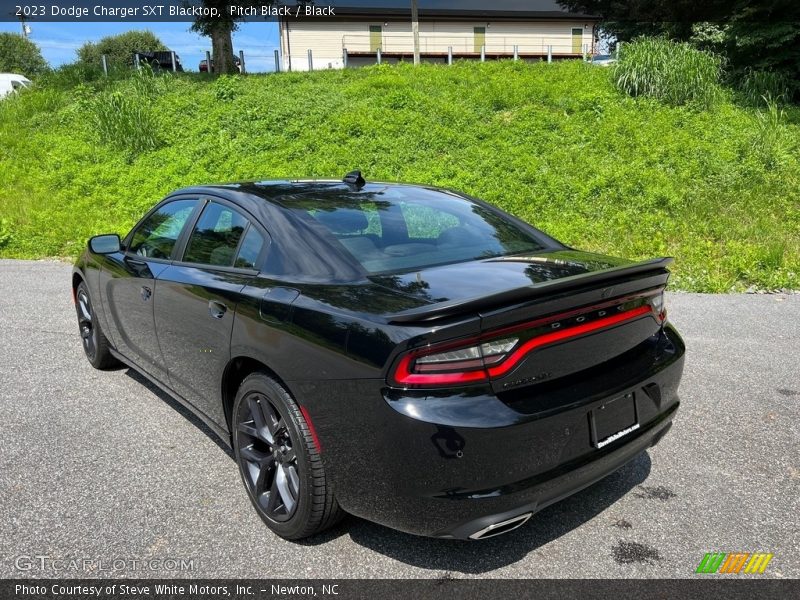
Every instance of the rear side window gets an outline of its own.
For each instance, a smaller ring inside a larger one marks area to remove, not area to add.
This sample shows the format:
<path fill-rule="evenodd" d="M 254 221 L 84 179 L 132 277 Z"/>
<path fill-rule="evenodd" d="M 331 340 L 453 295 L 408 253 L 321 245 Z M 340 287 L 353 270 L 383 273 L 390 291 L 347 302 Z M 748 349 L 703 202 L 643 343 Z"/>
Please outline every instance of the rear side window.
<path fill-rule="evenodd" d="M 255 227 L 251 226 L 244 237 L 234 264 L 234 267 L 252 269 L 256 268 L 257 260 L 263 248 L 265 241 L 262 235 Z"/>
<path fill-rule="evenodd" d="M 236 253 L 240 241 L 249 225 L 249 221 L 239 213 L 223 205 L 212 202 L 206 206 L 191 235 L 184 256 L 183 261 L 187 262 L 227 267 L 233 266 Z"/>
<path fill-rule="evenodd" d="M 136 229 L 132 237 L 128 251 L 147 258 L 169 259 L 177 240 L 194 209 L 197 201 L 193 200 L 177 200 L 165 204 L 147 217 Z"/>

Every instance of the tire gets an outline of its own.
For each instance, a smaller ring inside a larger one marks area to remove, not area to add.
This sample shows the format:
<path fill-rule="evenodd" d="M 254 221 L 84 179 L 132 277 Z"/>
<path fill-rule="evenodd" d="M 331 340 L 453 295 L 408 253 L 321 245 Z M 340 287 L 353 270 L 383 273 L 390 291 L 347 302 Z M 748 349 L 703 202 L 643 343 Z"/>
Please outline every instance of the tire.
<path fill-rule="evenodd" d="M 117 366 L 119 362 L 110 352 L 111 345 L 103 333 L 92 304 L 88 288 L 85 282 L 81 282 L 77 287 L 75 292 L 77 317 L 82 340 L 82 345 L 87 359 L 94 368 L 102 370 Z"/>
<path fill-rule="evenodd" d="M 296 540 L 314 535 L 336 524 L 344 515 L 334 497 L 329 480 L 326 476 L 319 451 L 303 414 L 290 394 L 276 381 L 264 373 L 257 372 L 245 377 L 237 393 L 232 412 L 233 444 L 237 464 L 249 497 L 260 517 L 271 530 L 285 539 Z"/>

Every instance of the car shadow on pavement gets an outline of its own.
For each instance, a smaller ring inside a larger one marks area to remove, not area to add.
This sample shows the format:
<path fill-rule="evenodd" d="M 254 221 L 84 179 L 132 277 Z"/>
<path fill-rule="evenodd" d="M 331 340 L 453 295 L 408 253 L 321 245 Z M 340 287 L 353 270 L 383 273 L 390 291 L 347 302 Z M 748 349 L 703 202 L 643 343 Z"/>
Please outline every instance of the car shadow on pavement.
<path fill-rule="evenodd" d="M 356 543 L 375 552 L 416 567 L 432 570 L 470 574 L 480 574 L 513 564 L 523 559 L 529 553 L 590 521 L 648 477 L 651 466 L 650 454 L 643 452 L 611 475 L 576 494 L 538 512 L 523 526 L 504 535 L 480 541 L 445 540 L 411 535 L 350 516 L 332 528 L 317 535 L 294 543 L 307 546 L 321 546 L 347 535 Z M 226 455 L 235 460 L 232 451 L 220 437 L 193 413 L 134 369 L 126 368 L 126 375 L 149 390 L 209 437 Z M 547 573 L 530 573 L 530 577 L 547 576 Z"/>
<path fill-rule="evenodd" d="M 171 396 L 153 383 L 148 379 L 132 368 L 126 368 L 125 374 L 139 384 L 145 387 L 151 392 L 167 404 L 202 432 L 231 458 L 235 460 L 233 452 L 229 446 L 209 427 L 191 411 L 185 407 Z"/>
<path fill-rule="evenodd" d="M 414 536 L 351 517 L 329 533 L 333 537 L 348 533 L 354 542 L 388 557 L 419 568 L 471 574 L 480 574 L 510 565 L 523 559 L 527 554 L 583 525 L 597 516 L 648 477 L 651 466 L 650 454 L 643 452 L 613 474 L 576 494 L 538 512 L 522 527 L 506 534 L 481 541 L 444 540 Z M 548 577 L 548 572 L 530 572 L 529 577 Z M 608 526 L 612 528 L 615 524 L 609 521 Z"/>

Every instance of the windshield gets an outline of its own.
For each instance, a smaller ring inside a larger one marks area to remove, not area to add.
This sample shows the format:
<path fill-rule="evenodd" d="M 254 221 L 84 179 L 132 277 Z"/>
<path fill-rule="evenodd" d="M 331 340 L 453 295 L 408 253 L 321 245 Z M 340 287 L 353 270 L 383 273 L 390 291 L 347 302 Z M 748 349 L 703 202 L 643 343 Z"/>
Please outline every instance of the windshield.
<path fill-rule="evenodd" d="M 412 187 L 391 187 L 371 186 L 376 190 L 352 193 L 337 191 L 298 195 L 283 199 L 286 207 L 294 212 L 313 229 L 344 250 L 370 274 L 398 273 L 433 266 L 542 250 L 545 246 L 532 232 L 519 226 L 510 220 L 481 205 L 445 192 Z"/>

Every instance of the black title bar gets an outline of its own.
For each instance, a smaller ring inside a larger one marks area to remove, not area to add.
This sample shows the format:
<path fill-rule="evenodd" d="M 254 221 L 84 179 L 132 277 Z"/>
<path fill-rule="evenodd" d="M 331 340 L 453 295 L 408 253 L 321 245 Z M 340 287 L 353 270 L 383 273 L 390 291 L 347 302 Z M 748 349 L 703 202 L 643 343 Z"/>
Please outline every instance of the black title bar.
<path fill-rule="evenodd" d="M 324 2 L 305 3 L 233 2 L 216 6 L 206 6 L 198 0 L 191 1 L 181 0 L 141 0 L 92 0 L 42 1 L 0 0 L 0 21 L 51 22 L 193 22 L 199 18 L 216 19 L 232 19 L 238 21 L 258 21 L 284 19 L 322 19 L 336 17 L 336 8 Z"/>
<path fill-rule="evenodd" d="M 167 600 L 207 598 L 211 599 L 228 598 L 242 600 L 315 599 L 345 600 L 410 598 L 436 600 L 510 598 L 535 598 L 539 600 L 561 600 L 565 598 L 580 598 L 584 600 L 618 600 L 625 598 L 687 599 L 692 598 L 738 600 L 782 600 L 800 597 L 800 580 L 779 580 L 763 579 L 758 576 L 735 576 L 728 578 L 712 575 L 698 575 L 693 579 L 657 580 L 473 580 L 445 578 L 422 580 L 126 580 L 81 579 L 0 580 L 0 597 L 5 599 L 50 600 L 81 599 L 138 599 Z"/>

